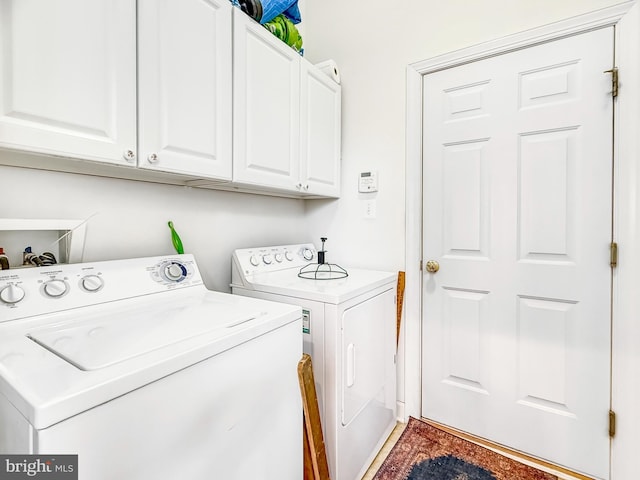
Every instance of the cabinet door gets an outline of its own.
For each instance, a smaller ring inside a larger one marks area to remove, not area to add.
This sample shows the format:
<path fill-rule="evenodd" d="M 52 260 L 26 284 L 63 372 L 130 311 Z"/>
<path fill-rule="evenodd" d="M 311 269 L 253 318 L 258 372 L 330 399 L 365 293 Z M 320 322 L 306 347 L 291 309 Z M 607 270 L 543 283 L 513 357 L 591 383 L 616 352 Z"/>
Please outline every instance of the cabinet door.
<path fill-rule="evenodd" d="M 299 191 L 299 133 L 300 55 L 238 9 L 234 9 L 234 181 L 277 188 L 282 190 Z"/>
<path fill-rule="evenodd" d="M 231 4 L 226 0 L 138 0 L 139 73 L 138 86 L 139 114 L 139 166 L 143 168 L 196 175 L 207 178 L 231 179 L 232 161 L 231 151 L 232 143 L 232 89 Z"/>
<path fill-rule="evenodd" d="M 135 0 L 1 0 L 0 6 L 0 143 L 2 147 L 122 164 L 129 164 L 122 154 L 131 150 L 130 160 L 135 162 L 136 116 L 135 96 L 136 50 Z M 43 165 L 48 158 L 42 157 Z"/>
<path fill-rule="evenodd" d="M 304 193 L 333 197 L 340 197 L 341 129 L 341 87 L 330 78 L 305 60 L 301 60 L 301 176 Z"/>

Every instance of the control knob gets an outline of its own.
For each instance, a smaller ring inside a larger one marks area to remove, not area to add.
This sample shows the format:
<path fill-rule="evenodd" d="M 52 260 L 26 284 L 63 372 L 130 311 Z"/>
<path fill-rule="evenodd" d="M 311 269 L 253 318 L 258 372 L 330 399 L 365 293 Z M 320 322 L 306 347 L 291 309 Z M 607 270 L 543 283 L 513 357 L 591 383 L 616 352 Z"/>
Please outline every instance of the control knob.
<path fill-rule="evenodd" d="M 171 263 L 165 267 L 165 271 L 164 272 L 167 278 L 172 281 L 176 281 L 180 280 L 183 276 L 183 269 L 181 265 L 177 263 Z"/>
<path fill-rule="evenodd" d="M 104 286 L 104 282 L 100 276 L 91 274 L 86 276 L 81 279 L 81 285 L 83 289 L 89 292 L 96 292 L 100 290 Z"/>
<path fill-rule="evenodd" d="M 285 258 L 289 261 L 293 261 L 293 254 L 291 252 L 287 251 L 286 253 L 285 251 Z"/>
<path fill-rule="evenodd" d="M 305 260 L 309 261 L 313 259 L 313 253 L 309 248 L 305 248 L 303 251 L 303 256 Z"/>
<path fill-rule="evenodd" d="M 58 279 L 53 279 L 44 283 L 43 288 L 44 293 L 48 296 L 53 298 L 57 298 L 62 296 L 68 292 L 68 286 L 64 280 Z"/>
<path fill-rule="evenodd" d="M 264 264 L 268 265 L 272 263 L 272 257 L 270 254 L 266 254 L 262 257 Z"/>
<path fill-rule="evenodd" d="M 11 284 L 6 287 L 0 291 L 0 300 L 5 303 L 10 304 L 15 304 L 21 301 L 25 296 L 25 291 L 21 287 Z"/>
<path fill-rule="evenodd" d="M 250 260 L 249 258 L 251 265 L 253 265 L 255 267 L 259 265 L 259 260 L 257 256 L 255 255 L 251 255 Z"/>
<path fill-rule="evenodd" d="M 280 253 L 276 253 L 274 257 L 276 261 L 276 262 L 281 263 L 283 260 L 283 255 Z"/>

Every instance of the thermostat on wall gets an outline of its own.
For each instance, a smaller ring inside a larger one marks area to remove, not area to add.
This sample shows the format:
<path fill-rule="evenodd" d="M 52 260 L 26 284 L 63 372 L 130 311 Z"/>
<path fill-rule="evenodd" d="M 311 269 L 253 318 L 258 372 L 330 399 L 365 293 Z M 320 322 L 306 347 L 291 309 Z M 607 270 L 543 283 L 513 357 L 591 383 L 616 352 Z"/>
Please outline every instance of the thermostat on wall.
<path fill-rule="evenodd" d="M 366 172 L 361 172 L 359 178 L 359 192 L 361 193 L 378 192 L 378 178 L 377 171 L 368 171 Z"/>

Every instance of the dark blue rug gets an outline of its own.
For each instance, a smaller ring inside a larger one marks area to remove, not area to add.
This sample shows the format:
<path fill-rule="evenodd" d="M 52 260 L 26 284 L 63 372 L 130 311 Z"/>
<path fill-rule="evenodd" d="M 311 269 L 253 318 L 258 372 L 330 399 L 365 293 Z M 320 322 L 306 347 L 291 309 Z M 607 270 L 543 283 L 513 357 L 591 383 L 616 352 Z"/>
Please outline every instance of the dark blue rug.
<path fill-rule="evenodd" d="M 465 461 L 452 455 L 446 455 L 430 459 L 414 464 L 406 480 L 497 480 L 490 471 L 478 466 Z"/>

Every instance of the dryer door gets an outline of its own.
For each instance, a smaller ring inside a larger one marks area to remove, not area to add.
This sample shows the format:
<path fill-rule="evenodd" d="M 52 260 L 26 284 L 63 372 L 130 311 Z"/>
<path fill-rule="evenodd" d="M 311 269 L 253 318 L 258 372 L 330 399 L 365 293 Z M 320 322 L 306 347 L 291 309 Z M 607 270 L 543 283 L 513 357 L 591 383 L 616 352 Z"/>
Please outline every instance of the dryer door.
<path fill-rule="evenodd" d="M 376 408 L 385 408 L 390 391 L 395 395 L 394 365 L 395 343 L 395 317 L 394 290 L 390 289 L 351 307 L 343 312 L 341 325 L 342 337 L 342 388 L 341 423 L 346 426 L 365 409 L 369 406 Z"/>

